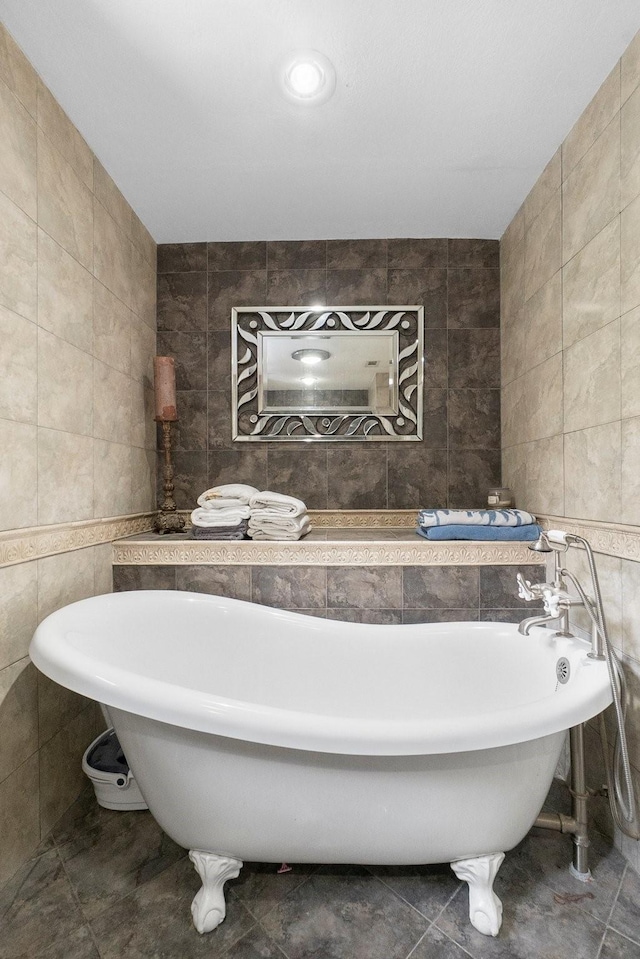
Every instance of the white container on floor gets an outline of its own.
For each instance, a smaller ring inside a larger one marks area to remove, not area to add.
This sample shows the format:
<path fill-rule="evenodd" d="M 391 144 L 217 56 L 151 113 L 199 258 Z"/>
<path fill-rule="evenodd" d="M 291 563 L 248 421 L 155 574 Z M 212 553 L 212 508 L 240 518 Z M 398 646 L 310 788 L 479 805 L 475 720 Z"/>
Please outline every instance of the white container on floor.
<path fill-rule="evenodd" d="M 92 782 L 98 804 L 108 809 L 117 810 L 143 810 L 148 808 L 124 756 L 114 729 L 112 728 L 100 734 L 89 746 L 83 755 L 82 766 L 83 771 Z"/>

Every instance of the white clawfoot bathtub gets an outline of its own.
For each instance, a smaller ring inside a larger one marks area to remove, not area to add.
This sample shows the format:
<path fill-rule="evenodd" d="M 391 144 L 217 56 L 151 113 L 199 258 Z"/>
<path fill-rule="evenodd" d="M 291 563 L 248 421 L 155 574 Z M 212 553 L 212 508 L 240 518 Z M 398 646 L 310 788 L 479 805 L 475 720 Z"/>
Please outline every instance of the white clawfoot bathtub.
<path fill-rule="evenodd" d="M 58 683 L 107 705 L 124 751 L 151 812 L 169 836 L 188 850 L 203 884 L 191 907 L 197 931 L 210 932 L 225 916 L 223 883 L 238 874 L 243 860 L 375 864 L 451 863 L 454 873 L 469 883 L 470 920 L 481 933 L 497 935 L 503 909 L 491 886 L 506 850 L 513 848 L 531 827 L 548 792 L 567 729 L 599 713 L 611 702 L 606 665 L 588 658 L 589 646 L 581 640 L 561 638 L 540 627 L 524 638 L 514 625 L 469 622 L 425 625 L 373 626 L 330 621 L 216 596 L 170 591 L 135 591 L 90 598 L 53 613 L 39 625 L 29 651 L 37 667 Z M 556 665 L 561 656 L 571 665 L 568 683 L 557 682 Z"/>

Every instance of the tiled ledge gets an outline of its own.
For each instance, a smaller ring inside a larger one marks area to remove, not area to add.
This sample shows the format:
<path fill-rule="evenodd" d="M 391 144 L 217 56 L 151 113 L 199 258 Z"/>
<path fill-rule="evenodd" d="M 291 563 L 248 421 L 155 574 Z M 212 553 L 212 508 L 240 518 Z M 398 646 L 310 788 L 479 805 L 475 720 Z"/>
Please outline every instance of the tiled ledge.
<path fill-rule="evenodd" d="M 416 510 L 374 510 L 370 511 L 310 511 L 314 531 L 297 543 L 272 542 L 205 543 L 183 538 L 160 537 L 153 534 L 114 544 L 114 563 L 121 565 L 226 565 L 290 565 L 355 566 L 412 565 L 437 566 L 460 565 L 516 565 L 545 562 L 544 554 L 531 553 L 526 543 L 490 543 L 461 541 L 430 543 L 414 534 Z M 640 562 L 640 527 L 549 515 L 537 515 L 543 528 L 558 528 L 585 537 L 596 552 L 624 559 Z"/>
<path fill-rule="evenodd" d="M 48 556 L 102 544 L 131 535 L 139 534 L 152 528 L 154 513 L 151 512 L 29 528 L 16 529 L 0 533 L 0 567 L 8 566 L 34 560 Z"/>
<path fill-rule="evenodd" d="M 448 542 L 429 542 L 407 529 L 316 529 L 299 542 L 255 542 L 250 540 L 235 542 L 199 541 L 187 538 L 150 533 L 113 544 L 113 565 L 195 565 L 344 566 L 444 566 L 521 565 L 544 562 L 544 555 L 531 552 L 526 543 Z"/>

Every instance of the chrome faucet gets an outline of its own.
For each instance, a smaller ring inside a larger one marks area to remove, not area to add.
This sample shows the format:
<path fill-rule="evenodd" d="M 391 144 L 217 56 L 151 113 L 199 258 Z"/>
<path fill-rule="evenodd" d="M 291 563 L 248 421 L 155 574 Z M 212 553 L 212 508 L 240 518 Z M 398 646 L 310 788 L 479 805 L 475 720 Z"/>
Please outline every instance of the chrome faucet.
<path fill-rule="evenodd" d="M 531 628 L 557 622 L 558 628 L 556 635 L 569 637 L 573 635 L 569 629 L 569 610 L 572 605 L 582 605 L 582 601 L 573 599 L 567 591 L 565 581 L 558 577 L 553 583 L 532 584 L 517 573 L 518 595 L 527 601 L 542 599 L 545 611 L 545 615 L 538 615 L 525 619 L 519 624 L 518 631 L 523 635 L 529 635 Z"/>
<path fill-rule="evenodd" d="M 563 570 L 560 558 L 560 551 L 566 551 L 566 544 L 552 544 L 545 532 L 541 531 L 539 539 L 528 547 L 537 552 L 554 553 L 554 578 L 552 583 L 532 584 L 524 579 L 520 573 L 517 573 L 518 595 L 527 601 L 542 600 L 546 614 L 531 617 L 522 621 L 518 628 L 521 635 L 528 635 L 532 627 L 558 622 L 558 629 L 556 635 L 569 637 L 573 636 L 569 627 L 569 612 L 572 605 L 584 605 L 581 599 L 577 600 L 568 593 L 565 577 L 567 571 Z"/>
<path fill-rule="evenodd" d="M 602 626 L 597 602 L 589 597 L 575 576 L 568 570 L 562 567 L 560 553 L 566 551 L 570 545 L 582 545 L 591 556 L 591 549 L 587 541 L 577 535 L 557 531 L 541 532 L 539 539 L 528 547 L 537 552 L 554 553 L 554 578 L 552 583 L 531 584 L 518 573 L 517 578 L 519 596 L 527 601 L 542 599 L 546 614 L 527 618 L 520 623 L 518 629 L 521 634 L 528 635 L 533 626 L 541 626 L 558 621 L 559 627 L 555 635 L 573 637 L 569 627 L 569 615 L 571 607 L 578 606 L 584 608 L 589 615 L 592 622 L 592 643 L 591 658 L 603 659 Z M 567 579 L 572 583 L 578 593 L 578 597 L 571 596 L 567 589 Z M 597 589 L 597 578 L 593 584 Z"/>
<path fill-rule="evenodd" d="M 544 614 L 527 618 L 520 622 L 518 629 L 519 633 L 525 636 L 528 636 L 532 628 L 538 626 L 545 626 L 550 623 L 558 621 L 558 616 Z M 573 635 L 566 631 L 562 630 L 557 634 L 568 636 Z"/>

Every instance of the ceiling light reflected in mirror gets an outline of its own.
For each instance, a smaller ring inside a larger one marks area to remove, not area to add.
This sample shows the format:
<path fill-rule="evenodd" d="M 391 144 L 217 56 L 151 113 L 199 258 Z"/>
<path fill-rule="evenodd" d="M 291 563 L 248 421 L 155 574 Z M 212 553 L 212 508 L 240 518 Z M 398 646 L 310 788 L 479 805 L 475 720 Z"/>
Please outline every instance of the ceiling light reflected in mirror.
<path fill-rule="evenodd" d="M 301 362 L 306 365 L 315 365 L 330 358 L 331 354 L 329 351 L 317 349 L 302 349 L 293 351 L 290 358 Z"/>

